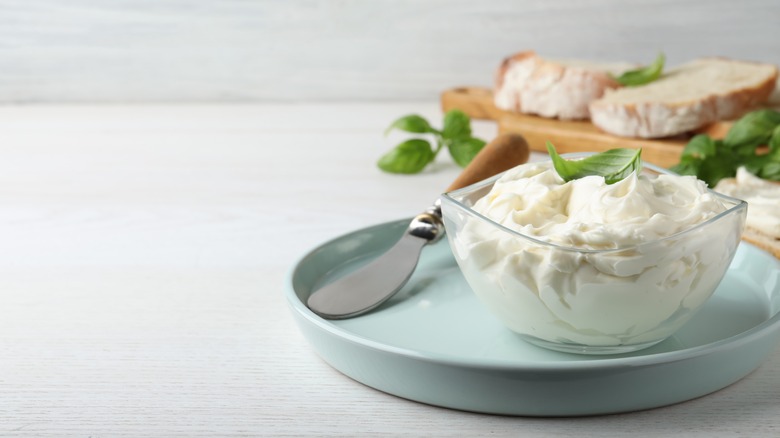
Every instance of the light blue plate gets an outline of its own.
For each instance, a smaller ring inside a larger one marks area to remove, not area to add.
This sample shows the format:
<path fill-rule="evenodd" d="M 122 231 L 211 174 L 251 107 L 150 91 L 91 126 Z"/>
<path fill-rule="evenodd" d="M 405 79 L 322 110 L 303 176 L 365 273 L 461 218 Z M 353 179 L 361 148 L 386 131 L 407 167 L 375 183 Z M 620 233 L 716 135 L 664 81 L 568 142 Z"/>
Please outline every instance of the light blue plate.
<path fill-rule="evenodd" d="M 458 269 L 445 239 L 424 249 L 416 272 L 403 290 L 372 313 L 339 322 L 322 319 L 304 305 L 312 290 L 354 269 L 389 248 L 403 233 L 410 220 L 402 220 L 359 230 L 321 245 L 302 258 L 291 271 L 287 280 L 286 295 L 297 324 L 319 355 L 337 370 L 359 382 L 397 396 L 443 407 L 496 414 L 540 416 L 564 416 L 615 413 L 657 407 L 696 398 L 730 385 L 756 369 L 780 342 L 780 262 L 769 254 L 742 242 L 725 278 L 705 307 L 674 336 L 651 348 L 629 354 L 610 356 L 587 356 L 549 351 L 525 342 L 494 319 L 475 298 Z"/>

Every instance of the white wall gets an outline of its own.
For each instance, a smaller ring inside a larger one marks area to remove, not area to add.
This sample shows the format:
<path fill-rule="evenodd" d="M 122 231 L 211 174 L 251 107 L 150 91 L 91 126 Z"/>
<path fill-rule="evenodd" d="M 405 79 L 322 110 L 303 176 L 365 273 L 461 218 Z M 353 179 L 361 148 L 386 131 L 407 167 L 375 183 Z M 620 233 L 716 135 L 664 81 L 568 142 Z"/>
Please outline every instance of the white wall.
<path fill-rule="evenodd" d="M 672 65 L 702 55 L 721 55 L 780 64 L 780 1 L 774 0 L 597 0 L 593 1 L 491 0 L 290 0 L 0 0 L 0 102 L 79 101 L 276 101 L 370 99 L 433 99 L 446 87 L 468 84 L 490 85 L 494 68 L 504 56 L 529 47 L 549 56 L 648 62 L 662 49 Z"/>

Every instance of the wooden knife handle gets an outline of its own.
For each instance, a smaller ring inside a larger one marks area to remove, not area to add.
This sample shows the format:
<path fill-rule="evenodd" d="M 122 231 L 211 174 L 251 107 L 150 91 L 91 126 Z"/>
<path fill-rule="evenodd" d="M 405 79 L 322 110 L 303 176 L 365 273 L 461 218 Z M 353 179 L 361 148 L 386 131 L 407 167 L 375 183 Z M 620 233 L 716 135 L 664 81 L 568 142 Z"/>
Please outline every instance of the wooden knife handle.
<path fill-rule="evenodd" d="M 513 133 L 505 133 L 498 136 L 484 147 L 474 158 L 471 162 L 446 190 L 447 192 L 459 189 L 483 180 L 528 161 L 530 153 L 528 145 L 523 136 Z"/>

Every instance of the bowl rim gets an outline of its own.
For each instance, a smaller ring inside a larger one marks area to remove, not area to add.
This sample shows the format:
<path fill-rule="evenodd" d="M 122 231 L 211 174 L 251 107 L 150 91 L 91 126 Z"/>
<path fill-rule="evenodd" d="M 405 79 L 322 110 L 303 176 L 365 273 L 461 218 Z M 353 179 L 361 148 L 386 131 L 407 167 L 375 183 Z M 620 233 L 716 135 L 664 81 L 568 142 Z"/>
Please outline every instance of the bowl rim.
<path fill-rule="evenodd" d="M 708 192 L 720 199 L 734 205 L 722 212 L 703 222 L 698 223 L 690 228 L 662 238 L 623 247 L 600 249 L 594 249 L 563 245 L 541 240 L 533 236 L 527 235 L 507 227 L 487 217 L 461 202 L 455 198 L 492 185 L 505 174 L 518 166 L 491 177 L 462 188 L 441 194 L 442 204 L 449 204 L 471 216 L 486 222 L 505 232 L 528 241 L 534 244 L 560 251 L 584 254 L 603 254 L 618 253 L 653 245 L 675 239 L 705 227 L 726 217 L 747 210 L 748 205 L 746 201 L 717 192 L 707 187 Z M 642 170 L 649 170 L 653 173 L 677 176 L 683 176 L 667 169 L 642 161 Z M 582 158 L 597 154 L 594 152 L 581 152 L 560 155 L 564 158 Z M 552 159 L 539 161 L 534 163 L 549 163 Z M 533 163 L 524 163 L 519 166 L 529 165 Z M 443 208 L 443 215 L 447 218 Z"/>

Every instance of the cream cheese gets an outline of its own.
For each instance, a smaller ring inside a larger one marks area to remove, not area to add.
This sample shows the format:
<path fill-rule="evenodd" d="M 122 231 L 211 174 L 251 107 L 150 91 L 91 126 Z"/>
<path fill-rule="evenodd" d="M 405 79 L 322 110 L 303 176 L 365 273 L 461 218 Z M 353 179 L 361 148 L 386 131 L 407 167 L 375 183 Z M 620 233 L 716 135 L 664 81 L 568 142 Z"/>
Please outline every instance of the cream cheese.
<path fill-rule="evenodd" d="M 722 179 L 713 190 L 746 201 L 748 206 L 746 225 L 776 239 L 780 239 L 780 184 L 764 180 L 752 174 L 743 167 L 737 170 L 736 178 Z"/>
<path fill-rule="evenodd" d="M 452 243 L 455 255 L 475 293 L 507 326 L 519 333 L 551 342 L 599 346 L 613 346 L 659 341 L 680 327 L 710 295 L 721 279 L 739 241 L 740 226 L 732 221 L 742 217 L 685 232 L 729 209 L 695 177 L 670 175 L 648 176 L 634 175 L 608 186 L 602 177 L 591 176 L 564 183 L 548 162 L 527 164 L 510 170 L 497 180 L 490 192 L 473 204 L 473 210 L 508 229 L 530 238 L 515 235 L 487 221 L 469 219 Z"/>

